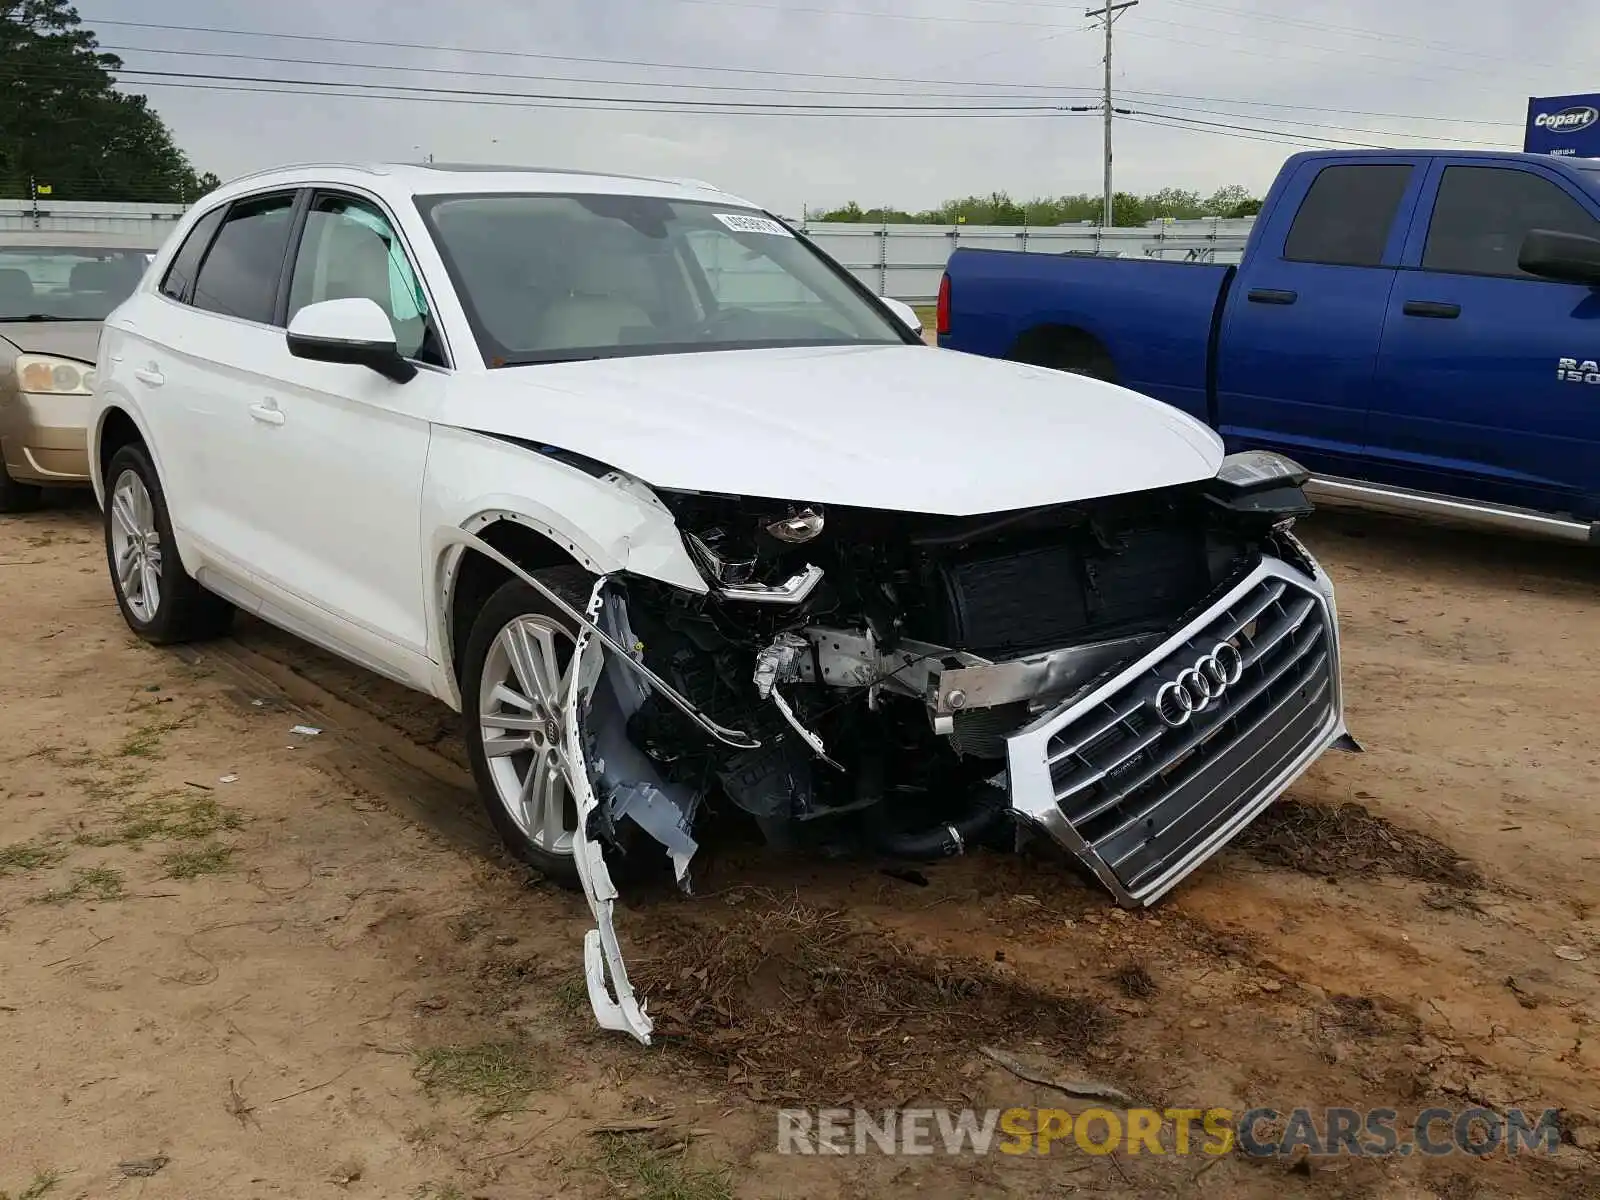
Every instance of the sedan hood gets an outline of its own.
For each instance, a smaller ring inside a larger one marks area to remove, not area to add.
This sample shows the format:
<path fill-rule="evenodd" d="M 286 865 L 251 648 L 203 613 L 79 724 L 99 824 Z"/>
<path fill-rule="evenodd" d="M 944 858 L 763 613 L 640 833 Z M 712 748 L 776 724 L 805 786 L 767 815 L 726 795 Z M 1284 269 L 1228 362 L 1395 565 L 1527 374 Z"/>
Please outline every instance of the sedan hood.
<path fill-rule="evenodd" d="M 23 353 L 45 354 L 63 357 L 91 364 L 95 363 L 101 327 L 100 321 L 42 321 L 36 322 L 0 321 L 0 338 L 10 343 Z"/>
<path fill-rule="evenodd" d="M 1223 456 L 1222 442 L 1208 428 L 1169 406 L 1119 387 L 1084 377 L 948 351 L 906 345 L 755 350 L 636 357 L 497 369 L 453 394 L 448 422 L 461 428 L 555 446 L 599 460 L 663 490 L 712 492 L 955 516 L 1002 511 L 1153 489 L 1214 477 Z"/>

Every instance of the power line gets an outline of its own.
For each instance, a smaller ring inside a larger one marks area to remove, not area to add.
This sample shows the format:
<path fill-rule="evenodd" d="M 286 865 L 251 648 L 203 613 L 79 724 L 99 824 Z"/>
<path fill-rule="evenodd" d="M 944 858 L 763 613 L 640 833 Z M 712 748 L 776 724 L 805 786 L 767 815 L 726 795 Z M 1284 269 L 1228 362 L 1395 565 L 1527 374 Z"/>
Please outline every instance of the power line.
<path fill-rule="evenodd" d="M 1198 113 L 1209 116 L 1227 117 L 1236 119 L 1252 117 L 1256 120 L 1298 125 L 1311 129 L 1324 130 L 1346 133 L 1366 134 L 1382 137 L 1408 137 L 1419 136 L 1400 131 L 1371 129 L 1336 125 L 1330 125 L 1298 120 L 1206 110 L 1151 101 L 1144 101 L 1151 107 L 1159 109 L 1171 109 L 1179 113 Z M 1431 140 L 1453 142 L 1502 149 L 1506 148 L 1505 143 L 1440 135 Z"/>
<path fill-rule="evenodd" d="M 1288 130 L 1276 130 L 1226 123 L 1214 122 L 1198 118 L 1133 109 L 1117 110 L 1126 115 L 1161 119 L 1183 125 L 1241 132 L 1276 134 L 1298 138 L 1302 141 L 1367 149 L 1394 149 L 1386 145 L 1331 138 L 1314 138 L 1297 134 Z"/>
<path fill-rule="evenodd" d="M 873 83 L 906 84 L 956 88 L 990 88 L 1016 91 L 1087 92 L 1089 88 L 1011 81 L 953 81 L 914 77 L 799 71 L 759 67 L 747 68 L 708 64 L 658 62 L 647 60 L 554 54 L 496 48 L 453 46 L 361 38 L 121 20 L 84 17 L 84 24 L 241 38 L 259 38 L 424 52 L 631 67 L 639 69 Z M 1303 105 L 1186 94 L 1129 90 L 1126 94 L 1167 99 L 1180 99 L 1302 111 L 1453 123 L 1456 119 L 1416 114 L 1397 114 L 1314 105 Z M 1520 122 L 1461 119 L 1460 123 L 1521 128 Z M 981 0 L 986 3 L 998 3 L 1002 0 Z"/>
<path fill-rule="evenodd" d="M 599 105 L 641 102 L 642 97 L 544 93 L 505 92 L 466 88 L 450 88 L 362 81 L 326 81 L 265 76 L 245 76 L 165 71 L 130 68 L 117 74 L 134 74 L 164 79 L 338 87 L 363 91 L 403 92 L 420 96 L 447 96 L 512 100 L 556 101 L 584 101 Z M 648 102 L 670 109 L 675 107 L 728 108 L 756 108 L 779 111 L 793 109 L 829 111 L 858 110 L 877 112 L 927 112 L 948 114 L 978 111 L 1003 112 L 1039 111 L 1048 112 L 1073 111 L 1069 106 L 1031 102 L 1019 104 L 927 105 L 871 104 L 832 104 L 820 102 L 794 102 L 689 99 L 677 97 L 649 97 Z"/>
<path fill-rule="evenodd" d="M 631 80 L 561 76 L 535 76 L 511 72 L 480 71 L 454 68 L 354 62 L 204 50 L 191 50 L 136 46 L 104 46 L 105 50 L 117 53 L 140 53 L 225 59 L 289 65 L 345 68 L 366 71 L 389 71 L 466 78 L 502 79 L 529 82 L 551 82 L 632 87 L 657 87 L 687 90 L 729 92 L 763 92 L 789 95 L 864 96 L 886 98 L 908 98 L 913 97 L 984 101 L 1016 100 L 1027 101 L 1030 97 L 1013 95 L 993 96 L 955 93 L 862 91 L 835 89 L 779 88 L 650 80 Z M 1091 93 L 1093 89 L 1064 87 L 1060 91 Z M 144 71 L 138 66 L 124 66 L 127 71 Z"/>
<path fill-rule="evenodd" d="M 266 80 L 277 87 L 234 83 L 202 83 L 160 79 L 122 81 L 135 87 L 274 95 L 297 95 L 425 103 L 606 112 L 667 113 L 714 116 L 807 117 L 845 118 L 870 117 L 881 119 L 885 114 L 884 107 L 826 107 L 796 106 L 780 110 L 754 101 L 742 108 L 706 108 L 703 101 L 679 101 L 674 104 L 664 99 L 620 98 L 623 102 L 596 103 L 592 97 L 577 96 L 547 100 L 520 99 L 500 93 L 486 92 L 476 96 L 416 95 L 403 92 L 343 91 L 351 85 L 304 80 Z M 1098 106 L 1031 108 L 977 106 L 951 109 L 906 107 L 891 110 L 897 118 L 934 118 L 941 119 L 1047 117 L 1098 111 Z"/>
<path fill-rule="evenodd" d="M 1208 133 L 1218 136 L 1227 136 L 1238 139 L 1289 146 L 1299 149 L 1315 149 L 1324 148 L 1315 142 L 1278 136 L 1258 135 L 1247 133 L 1224 134 L 1220 131 L 1174 123 L 1169 120 L 1146 116 L 1125 115 L 1123 120 L 1130 123 L 1204 134 Z"/>

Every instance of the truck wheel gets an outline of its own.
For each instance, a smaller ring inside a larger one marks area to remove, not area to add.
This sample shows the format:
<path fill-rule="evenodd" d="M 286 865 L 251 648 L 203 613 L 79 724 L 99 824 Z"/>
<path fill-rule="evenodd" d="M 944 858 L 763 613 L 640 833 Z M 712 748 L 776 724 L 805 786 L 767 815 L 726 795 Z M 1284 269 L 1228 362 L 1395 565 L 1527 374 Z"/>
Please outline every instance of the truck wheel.
<path fill-rule="evenodd" d="M 574 855 L 577 808 L 565 772 L 575 759 L 563 731 L 562 708 L 572 686 L 576 632 L 571 620 L 520 579 L 511 579 L 492 593 L 474 620 L 466 644 L 462 669 L 463 731 L 475 780 L 488 815 L 510 852 L 557 883 L 573 890 L 581 887 Z M 575 609 L 585 610 L 594 578 L 577 566 L 540 571 L 538 578 Z"/>
<path fill-rule="evenodd" d="M 107 485 L 104 515 L 104 535 L 107 560 L 119 608 L 129 628 L 143 640 L 157 645 L 192 641 L 218 636 L 226 632 L 235 611 L 229 603 L 203 589 L 185 570 L 175 545 L 168 509 L 157 474 L 142 446 L 126 445 L 113 454 L 105 475 Z"/>
<path fill-rule="evenodd" d="M 34 485 L 22 483 L 12 479 L 2 463 L 0 463 L 0 513 L 16 513 L 36 510 L 42 502 L 43 489 Z"/>

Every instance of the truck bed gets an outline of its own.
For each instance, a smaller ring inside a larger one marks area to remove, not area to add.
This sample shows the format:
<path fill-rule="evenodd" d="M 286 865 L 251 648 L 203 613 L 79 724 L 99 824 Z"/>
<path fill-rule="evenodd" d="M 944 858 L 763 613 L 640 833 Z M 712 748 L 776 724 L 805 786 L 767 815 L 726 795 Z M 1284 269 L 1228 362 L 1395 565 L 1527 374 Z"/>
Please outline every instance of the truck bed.
<path fill-rule="evenodd" d="M 949 261 L 951 329 L 937 338 L 943 348 L 1052 366 L 1077 366 L 1083 337 L 1052 337 L 1052 330 L 1080 329 L 1106 346 L 1139 346 L 1138 355 L 1125 354 L 1105 364 L 1113 381 L 1164 401 L 1207 421 L 1207 384 L 1215 319 L 1235 271 L 1234 266 L 1068 254 L 1052 255 L 958 248 Z"/>

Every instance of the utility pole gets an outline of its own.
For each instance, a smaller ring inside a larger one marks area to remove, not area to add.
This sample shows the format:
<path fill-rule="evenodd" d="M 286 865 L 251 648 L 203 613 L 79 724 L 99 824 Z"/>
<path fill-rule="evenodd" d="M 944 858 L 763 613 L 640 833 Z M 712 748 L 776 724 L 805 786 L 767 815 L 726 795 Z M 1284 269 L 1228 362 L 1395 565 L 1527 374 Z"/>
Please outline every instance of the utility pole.
<path fill-rule="evenodd" d="M 1105 38 L 1103 110 L 1104 172 L 1104 185 L 1102 226 L 1109 229 L 1114 223 L 1113 157 L 1112 142 L 1113 113 L 1112 80 L 1113 28 L 1115 19 L 1121 12 L 1137 5 L 1141 0 L 1123 0 L 1114 4 L 1108 0 L 1102 9 L 1086 10 L 1086 17 L 1103 17 Z"/>

